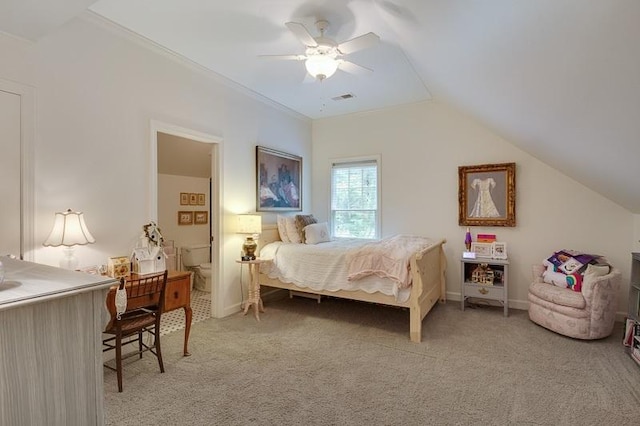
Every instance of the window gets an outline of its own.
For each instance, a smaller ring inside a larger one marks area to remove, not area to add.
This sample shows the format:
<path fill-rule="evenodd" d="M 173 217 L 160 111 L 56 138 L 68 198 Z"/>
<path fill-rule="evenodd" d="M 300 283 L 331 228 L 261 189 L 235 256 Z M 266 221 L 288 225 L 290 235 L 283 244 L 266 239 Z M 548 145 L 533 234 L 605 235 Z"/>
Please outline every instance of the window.
<path fill-rule="evenodd" d="M 334 161 L 332 165 L 331 178 L 331 219 L 332 235 L 336 237 L 361 238 L 378 238 L 379 234 L 379 165 L 379 157 L 370 158 L 340 160 Z"/>

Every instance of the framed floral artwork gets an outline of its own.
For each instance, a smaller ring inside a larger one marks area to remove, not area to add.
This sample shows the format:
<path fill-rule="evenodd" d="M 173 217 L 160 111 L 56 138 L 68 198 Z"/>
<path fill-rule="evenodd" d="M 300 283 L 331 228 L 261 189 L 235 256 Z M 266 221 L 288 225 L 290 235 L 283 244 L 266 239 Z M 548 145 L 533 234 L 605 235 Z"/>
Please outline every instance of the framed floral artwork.
<path fill-rule="evenodd" d="M 201 224 L 207 224 L 208 222 L 208 212 L 206 211 L 197 211 L 195 212 L 194 213 L 194 222 L 196 225 Z"/>
<path fill-rule="evenodd" d="M 462 166 L 458 167 L 459 177 L 459 226 L 505 226 L 512 227 L 516 225 L 516 194 L 515 163 L 503 163 L 501 164 L 488 164 L 472 166 Z"/>
<path fill-rule="evenodd" d="M 196 193 L 190 193 L 189 196 L 189 205 L 197 205 L 198 203 L 198 194 Z"/>
<path fill-rule="evenodd" d="M 189 205 L 189 193 L 180 193 L 180 205 Z"/>
<path fill-rule="evenodd" d="M 205 194 L 203 193 L 199 193 L 197 199 L 198 205 L 203 206 L 205 205 Z"/>
<path fill-rule="evenodd" d="M 256 211 L 302 211 L 302 157 L 278 151 L 257 145 L 256 150 Z"/>
<path fill-rule="evenodd" d="M 191 211 L 178 211 L 178 225 L 192 225 L 193 223 L 193 212 Z"/>

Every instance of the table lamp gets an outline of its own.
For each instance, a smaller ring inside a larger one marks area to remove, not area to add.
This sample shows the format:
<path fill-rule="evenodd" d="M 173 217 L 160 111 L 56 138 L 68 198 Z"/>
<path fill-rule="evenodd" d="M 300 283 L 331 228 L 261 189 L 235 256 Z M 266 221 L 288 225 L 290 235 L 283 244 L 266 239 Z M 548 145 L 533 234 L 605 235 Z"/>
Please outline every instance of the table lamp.
<path fill-rule="evenodd" d="M 90 244 L 96 241 L 89 231 L 85 223 L 83 213 L 81 212 L 73 212 L 70 208 L 65 212 L 56 212 L 55 216 L 53 228 L 48 237 L 42 245 L 46 247 L 52 247 L 65 246 L 65 255 L 60 261 L 60 267 L 73 270 L 77 268 L 78 261 L 74 254 L 74 246 Z"/>
<path fill-rule="evenodd" d="M 242 247 L 244 255 L 243 254 L 242 260 L 256 260 L 255 252 L 257 248 L 257 244 L 256 240 L 262 229 L 261 220 L 261 216 L 253 214 L 243 214 L 238 216 L 238 228 L 237 233 L 244 234 L 251 234 L 246 237 Z"/>

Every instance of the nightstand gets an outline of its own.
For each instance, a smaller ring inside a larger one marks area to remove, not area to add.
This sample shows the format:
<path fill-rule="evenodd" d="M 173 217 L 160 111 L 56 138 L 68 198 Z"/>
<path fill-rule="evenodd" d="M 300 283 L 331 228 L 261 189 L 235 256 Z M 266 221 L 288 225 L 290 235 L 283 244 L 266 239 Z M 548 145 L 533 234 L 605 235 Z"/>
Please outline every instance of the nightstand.
<path fill-rule="evenodd" d="M 270 261 L 257 258 L 253 260 L 235 260 L 242 266 L 247 265 L 249 270 L 250 280 L 248 287 L 248 297 L 244 304 L 244 315 L 246 315 L 250 307 L 254 306 L 254 313 L 256 320 L 260 321 L 259 312 L 264 312 L 264 308 L 262 300 L 260 296 L 260 285 L 258 281 L 259 269 L 260 264 Z"/>
<path fill-rule="evenodd" d="M 461 258 L 461 307 L 464 312 L 466 299 L 473 298 L 498 301 L 502 303 L 504 310 L 504 317 L 508 316 L 508 273 L 509 261 L 489 258 L 479 258 L 473 259 Z M 486 265 L 488 273 L 479 273 L 478 268 L 482 265 Z"/>

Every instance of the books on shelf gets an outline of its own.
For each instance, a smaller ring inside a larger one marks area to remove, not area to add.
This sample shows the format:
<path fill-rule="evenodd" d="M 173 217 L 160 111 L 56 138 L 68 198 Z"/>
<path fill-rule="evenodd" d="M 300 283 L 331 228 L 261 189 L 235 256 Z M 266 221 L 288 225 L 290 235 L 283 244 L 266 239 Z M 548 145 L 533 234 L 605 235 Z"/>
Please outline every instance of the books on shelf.
<path fill-rule="evenodd" d="M 478 233 L 476 237 L 477 242 L 486 243 L 492 243 L 496 241 L 496 235 L 494 234 L 482 234 Z"/>

